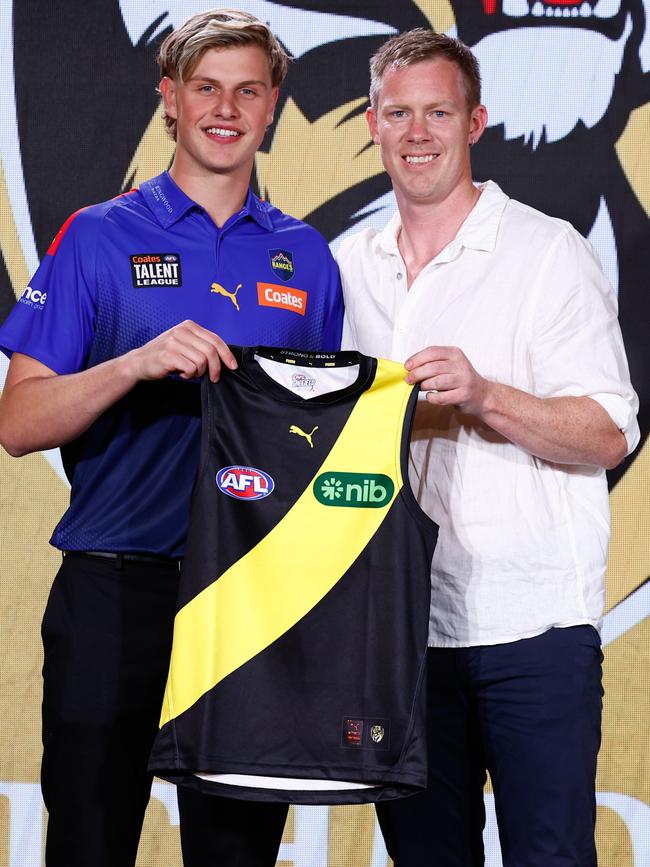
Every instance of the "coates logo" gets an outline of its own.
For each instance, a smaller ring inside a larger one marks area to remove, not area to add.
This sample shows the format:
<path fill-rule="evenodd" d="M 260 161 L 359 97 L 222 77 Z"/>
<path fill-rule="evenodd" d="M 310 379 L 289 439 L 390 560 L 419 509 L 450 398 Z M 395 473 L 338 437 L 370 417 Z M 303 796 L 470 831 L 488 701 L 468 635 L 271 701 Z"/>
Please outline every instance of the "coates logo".
<path fill-rule="evenodd" d="M 34 289 L 29 285 L 24 291 L 19 300 L 22 303 L 34 309 L 41 310 L 44 306 L 47 299 L 47 292 L 42 292 L 38 289 Z"/>
<path fill-rule="evenodd" d="M 219 489 L 224 494 L 240 500 L 258 500 L 269 496 L 275 488 L 274 480 L 265 472 L 255 468 L 246 466 L 229 466 L 219 470 L 216 476 L 216 482 Z"/>
<path fill-rule="evenodd" d="M 272 270 L 285 281 L 288 281 L 294 274 L 293 254 L 287 250 L 277 249 L 271 249 L 269 253 L 270 262 Z"/>
<path fill-rule="evenodd" d="M 306 311 L 307 301 L 307 292 L 290 287 L 269 283 L 257 282 L 258 302 L 260 306 L 274 307 L 291 311 L 304 316 Z"/>

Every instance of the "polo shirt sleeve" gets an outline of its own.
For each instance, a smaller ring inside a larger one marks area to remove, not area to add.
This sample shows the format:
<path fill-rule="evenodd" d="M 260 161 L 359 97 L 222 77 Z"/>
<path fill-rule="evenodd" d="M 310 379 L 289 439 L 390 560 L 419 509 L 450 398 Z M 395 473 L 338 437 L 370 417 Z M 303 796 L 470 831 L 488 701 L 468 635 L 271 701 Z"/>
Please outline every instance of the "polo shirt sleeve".
<path fill-rule="evenodd" d="M 613 291 L 590 244 L 576 231 L 567 225 L 549 246 L 537 279 L 536 303 L 533 308 L 530 343 L 536 395 L 542 397 L 573 396 L 588 396 L 601 405 L 626 437 L 629 454 L 639 442 L 640 434 L 636 417 L 639 405 L 638 398 L 631 385 L 628 365 L 617 315 L 617 302 Z"/>
<path fill-rule="evenodd" d="M 92 209 L 84 209 L 72 215 L 60 229 L 29 284 L 0 329 L 0 349 L 8 356 L 18 352 L 34 358 L 58 374 L 69 374 L 83 369 L 93 338 L 96 305 L 95 298 L 95 265 L 98 227 L 101 221 L 91 213 Z"/>
<path fill-rule="evenodd" d="M 327 244 L 323 238 L 323 259 L 321 271 L 326 302 L 324 313 L 322 340 L 322 349 L 326 351 L 338 351 L 341 347 L 341 339 L 344 310 L 340 275 L 338 267 Z"/>

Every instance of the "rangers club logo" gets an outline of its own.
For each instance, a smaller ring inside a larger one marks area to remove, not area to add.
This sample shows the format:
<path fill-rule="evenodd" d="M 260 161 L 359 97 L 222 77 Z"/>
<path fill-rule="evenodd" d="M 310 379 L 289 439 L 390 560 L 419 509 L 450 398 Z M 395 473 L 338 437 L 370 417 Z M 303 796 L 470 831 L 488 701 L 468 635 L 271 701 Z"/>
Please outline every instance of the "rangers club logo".
<path fill-rule="evenodd" d="M 294 271 L 293 254 L 289 251 L 281 249 L 271 249 L 269 253 L 271 267 L 274 272 L 286 282 L 293 277 Z"/>
<path fill-rule="evenodd" d="M 230 466 L 220 469 L 216 476 L 216 484 L 221 492 L 231 497 L 241 500 L 257 500 L 262 499 L 270 495 L 274 489 L 275 483 L 271 476 L 259 469 L 246 466 Z"/>

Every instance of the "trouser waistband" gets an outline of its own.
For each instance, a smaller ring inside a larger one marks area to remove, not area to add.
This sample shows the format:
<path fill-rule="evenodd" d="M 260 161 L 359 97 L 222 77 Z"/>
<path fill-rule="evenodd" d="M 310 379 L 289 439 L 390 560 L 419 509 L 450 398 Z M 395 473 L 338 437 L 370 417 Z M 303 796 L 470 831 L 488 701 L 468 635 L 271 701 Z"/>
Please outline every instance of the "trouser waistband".
<path fill-rule="evenodd" d="M 175 558 L 163 555 L 151 554 L 110 552 L 96 551 L 65 551 L 62 556 L 68 556 L 73 555 L 114 561 L 115 569 L 122 569 L 130 563 L 157 565 L 176 568 L 180 570 L 183 562 L 183 558 Z"/>

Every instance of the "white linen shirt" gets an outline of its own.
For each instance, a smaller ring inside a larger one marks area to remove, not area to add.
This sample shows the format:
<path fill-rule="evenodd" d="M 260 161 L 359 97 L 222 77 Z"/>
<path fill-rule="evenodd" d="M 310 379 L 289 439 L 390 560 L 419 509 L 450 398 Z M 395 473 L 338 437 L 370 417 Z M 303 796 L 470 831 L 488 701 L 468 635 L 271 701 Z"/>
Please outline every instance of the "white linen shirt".
<path fill-rule="evenodd" d="M 508 198 L 494 182 L 489 181 L 454 239 L 424 268 L 407 291 L 406 269 L 398 249 L 399 213 L 380 231 L 369 229 L 344 239 L 338 253 L 346 306 L 344 346 L 400 362 L 429 345 L 458 346 L 482 376 L 541 397 L 588 396 L 602 405 L 625 435 L 631 451 L 640 439 L 636 418 L 638 400 L 632 388 L 618 322 L 616 299 L 589 243 L 568 224 Z M 593 467 L 554 464 L 534 457 L 475 418 L 450 407 L 434 407 L 423 399 L 418 402 L 411 444 L 410 479 L 421 506 L 441 527 L 433 562 L 429 644 L 436 646 L 471 646 L 504 643 L 540 634 L 551 627 L 590 624 L 600 628 L 604 601 L 604 578 L 609 531 L 609 503 L 604 470 Z"/>

